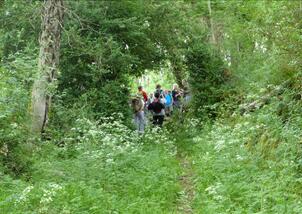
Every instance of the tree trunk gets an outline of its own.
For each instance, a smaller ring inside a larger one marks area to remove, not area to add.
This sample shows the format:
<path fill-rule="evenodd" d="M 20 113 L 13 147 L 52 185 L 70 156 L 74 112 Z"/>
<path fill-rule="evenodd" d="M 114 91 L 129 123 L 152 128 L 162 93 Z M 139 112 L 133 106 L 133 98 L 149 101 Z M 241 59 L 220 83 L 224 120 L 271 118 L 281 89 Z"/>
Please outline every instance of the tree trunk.
<path fill-rule="evenodd" d="M 216 44 L 216 39 L 214 29 L 212 15 L 211 0 L 209 0 L 207 1 L 208 5 L 209 19 L 210 24 L 211 36 L 211 42 L 214 44 Z"/>
<path fill-rule="evenodd" d="M 40 45 L 40 49 L 38 67 L 38 76 L 34 83 L 33 87 L 32 96 L 32 130 L 36 133 L 42 133 L 47 125 L 48 119 L 48 114 L 51 102 L 51 94 L 49 90 L 53 84 L 55 77 L 56 72 L 58 68 L 59 62 L 59 58 L 60 40 L 63 21 L 63 15 L 64 11 L 63 6 L 63 0 L 45 0 L 42 15 L 42 20 L 41 33 L 39 41 Z"/>

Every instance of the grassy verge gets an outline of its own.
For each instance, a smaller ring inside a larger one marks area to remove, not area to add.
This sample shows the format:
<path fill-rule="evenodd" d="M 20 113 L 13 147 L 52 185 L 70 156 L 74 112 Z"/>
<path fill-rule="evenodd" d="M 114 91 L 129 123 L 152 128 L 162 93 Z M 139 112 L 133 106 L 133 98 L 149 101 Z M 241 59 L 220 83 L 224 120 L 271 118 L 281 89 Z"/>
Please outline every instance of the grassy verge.
<path fill-rule="evenodd" d="M 111 135 L 106 132 L 109 139 L 103 139 L 99 142 L 95 142 L 86 135 L 86 143 L 82 142 L 61 147 L 56 146 L 52 143 L 47 143 L 37 147 L 33 152 L 31 172 L 29 181 L 22 179 L 14 179 L 8 176 L 1 175 L 0 188 L 0 213 L 101 213 L 173 213 L 175 209 L 180 186 L 178 180 L 179 170 L 179 164 L 175 157 L 176 155 L 174 144 L 166 138 L 164 134 L 158 133 L 147 133 L 142 139 L 138 136 L 131 143 L 115 137 L 121 137 L 111 129 Z M 104 137 L 102 133 L 94 136 L 96 141 Z M 99 127 L 95 127 L 94 131 L 98 131 Z M 134 134 L 129 131 L 128 136 Z"/>
<path fill-rule="evenodd" d="M 258 111 L 241 116 L 236 114 L 225 119 L 219 119 L 210 124 L 204 124 L 202 128 L 192 127 L 187 129 L 187 134 L 183 133 L 179 137 L 177 146 L 190 156 L 195 176 L 194 181 L 196 192 L 193 206 L 195 213 L 302 213 L 301 157 L 302 153 L 301 140 L 301 120 L 299 115 L 294 113 L 289 116 L 286 121 L 276 113 L 277 106 L 277 102 L 273 102 Z M 295 112 L 294 107 L 291 112 Z"/>

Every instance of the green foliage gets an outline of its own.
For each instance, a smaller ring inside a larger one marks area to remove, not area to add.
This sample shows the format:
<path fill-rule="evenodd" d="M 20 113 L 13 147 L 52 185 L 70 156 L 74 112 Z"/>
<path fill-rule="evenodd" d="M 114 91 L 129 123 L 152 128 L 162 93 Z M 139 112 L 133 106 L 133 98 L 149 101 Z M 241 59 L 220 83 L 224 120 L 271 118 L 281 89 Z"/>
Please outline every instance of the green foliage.
<path fill-rule="evenodd" d="M 175 9 L 165 2 L 151 3 L 153 2 L 131 1 L 100 1 L 96 2 L 84 1 L 74 1 L 68 3 L 67 17 L 64 24 L 64 29 L 61 50 L 61 58 L 60 67 L 61 73 L 58 78 L 59 84 L 58 99 L 63 99 L 61 103 L 67 106 L 73 105 L 82 101 L 89 102 L 81 104 L 91 108 L 95 115 L 109 115 L 117 111 L 129 116 L 128 98 L 129 96 L 129 80 L 144 73 L 146 69 L 156 69 L 169 58 L 169 54 L 173 53 L 176 46 L 184 41 L 173 33 L 175 27 L 180 28 L 177 24 L 182 18 Z M 176 37 L 172 43 L 171 36 Z M 174 6 L 179 8 L 179 3 Z M 64 96 L 59 95 L 63 92 Z M 53 117 L 52 121 L 57 120 Z"/>
<path fill-rule="evenodd" d="M 297 101 L 291 90 L 287 90 L 281 97 L 291 111 L 290 115 L 284 111 L 284 115 L 280 115 L 279 108 L 280 98 L 276 97 L 268 104 L 254 112 L 242 115 L 235 113 L 231 116 L 220 118 L 215 121 L 211 120 L 201 121 L 195 118 L 187 120 L 183 123 L 182 131 L 176 134 L 178 148 L 190 158 L 195 173 L 194 177 L 196 193 L 193 205 L 194 212 L 199 213 L 268 213 L 289 212 L 299 213 L 302 209 L 300 200 L 301 196 L 300 174 L 301 166 L 301 118 L 297 112 L 301 112 L 301 100 Z M 181 126 L 175 129 L 180 130 Z"/>
<path fill-rule="evenodd" d="M 0 72 L 0 159 L 1 171 L 20 176 L 29 171 L 29 163 L 27 146 L 25 145 L 30 137 L 28 125 L 30 121 L 30 115 L 28 114 L 30 107 L 30 92 L 32 83 L 37 70 L 37 48 L 38 42 L 37 38 L 40 28 L 40 17 L 38 12 L 41 5 L 40 2 L 36 1 L 29 4 L 20 3 L 8 0 L 0 2 L 0 12 L 1 16 L 0 27 L 0 59 L 1 61 Z"/>
<path fill-rule="evenodd" d="M 4 59 L 10 56 L 15 53 L 23 50 L 29 47 L 33 49 L 38 46 L 38 42 L 37 38 L 40 30 L 40 22 L 39 9 L 42 4 L 38 1 L 31 2 L 30 4 L 26 4 L 20 3 L 12 0 L 8 0 L 3 2 L 0 6 L 1 21 L 0 22 L 0 59 Z"/>
<path fill-rule="evenodd" d="M 1 117 L 0 124 L 0 164 L 4 164 L 6 172 L 12 172 L 19 175 L 28 170 L 26 167 L 27 163 L 26 158 L 22 157 L 24 147 L 20 145 L 25 143 L 30 135 L 28 127 L 29 121 L 28 109 L 30 105 L 30 91 L 29 91 L 36 69 L 36 64 L 35 57 L 32 57 L 30 52 L 22 52 L 8 58 L 9 62 L 3 64 L 0 68 L 1 79 L 0 80 L 0 119 Z"/>
<path fill-rule="evenodd" d="M 198 41 L 192 41 L 189 46 L 190 47 L 186 55 L 186 62 L 189 74 L 189 83 L 193 97 L 192 103 L 193 109 L 196 113 L 203 111 L 206 105 L 212 105 L 222 100 L 221 85 L 225 82 L 224 71 L 224 65 L 219 55 L 212 50 L 206 45 L 203 44 Z"/>
<path fill-rule="evenodd" d="M 143 75 L 139 78 L 133 78 L 132 84 L 131 87 L 131 93 L 133 94 L 137 93 L 138 89 L 136 88 L 140 85 L 143 86 L 144 90 L 149 94 L 154 92 L 157 84 L 160 84 L 162 87 L 162 89 L 172 90 L 173 85 L 176 81 L 171 71 L 171 67 L 167 66 L 164 67 L 160 69 L 160 71 L 155 70 L 149 71 L 149 70 Z"/>
<path fill-rule="evenodd" d="M 30 159 L 33 161 L 31 175 L 31 183 L 20 180 L 14 180 L 6 175 L 0 182 L 0 196 L 1 200 L 0 207 L 1 211 L 10 213 L 31 212 L 49 213 L 66 212 L 78 213 L 89 212 L 106 213 L 110 212 L 133 213 L 140 212 L 154 213 L 169 212 L 173 210 L 179 188 L 177 181 L 177 176 L 179 169 L 178 163 L 175 159 L 175 148 L 170 140 L 163 134 L 159 137 L 157 132 L 147 133 L 143 138 L 122 124 L 123 123 L 112 118 L 101 118 L 102 123 L 98 124 L 87 119 L 78 120 L 72 130 L 63 137 L 64 145 L 57 147 L 51 142 L 40 145 L 33 148 L 34 156 Z M 14 183 L 13 187 L 9 184 Z"/>
<path fill-rule="evenodd" d="M 185 156 L 192 164 L 192 187 L 196 195 L 191 204 L 195 213 L 301 213 L 301 123 L 301 70 L 302 66 L 301 25 L 301 1 L 172 1 L 85 1 L 65 1 L 65 18 L 61 46 L 60 67 L 55 84 L 48 127 L 41 140 L 32 138 L 29 132 L 31 88 L 36 75 L 38 52 L 38 36 L 40 32 L 40 15 L 41 1 L 29 1 L 25 4 L 20 1 L 7 0 L 0 3 L 0 59 L 0 211 L 6 213 L 175 213 L 184 191 L 181 181 L 187 169 L 182 169 L 180 157 Z M 145 85 L 148 91 L 153 91 L 155 82 L 169 89 L 174 81 L 181 83 L 188 75 L 189 87 L 193 96 L 191 115 L 178 111 L 169 122 L 165 122 L 166 130 L 147 130 L 144 135 L 138 135 L 130 127 L 131 114 L 128 101 L 132 86 L 130 81 L 146 73 L 152 78 L 150 85 Z M 241 111 L 243 107 L 252 104 L 253 108 L 249 111 Z M 258 105 L 264 96 L 264 105 Z M 278 88 L 278 93 L 270 93 Z"/>

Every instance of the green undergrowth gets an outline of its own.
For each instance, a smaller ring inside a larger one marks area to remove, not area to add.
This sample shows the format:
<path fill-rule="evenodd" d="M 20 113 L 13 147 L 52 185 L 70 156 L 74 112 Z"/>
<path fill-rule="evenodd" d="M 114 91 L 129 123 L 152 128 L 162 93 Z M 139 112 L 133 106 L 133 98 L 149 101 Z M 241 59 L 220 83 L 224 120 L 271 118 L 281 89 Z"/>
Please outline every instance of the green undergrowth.
<path fill-rule="evenodd" d="M 30 168 L 30 176 L 26 178 L 15 179 L 7 175 L 1 174 L 0 189 L 0 213 L 105 213 L 166 213 L 174 211 L 178 193 L 180 189 L 178 182 L 179 167 L 176 157 L 176 149 L 173 141 L 169 140 L 163 133 L 151 130 L 141 137 L 118 121 L 114 122 L 107 118 L 103 119 L 102 123 L 97 124 L 85 119 L 78 120 L 76 126 L 63 138 L 56 142 L 43 143 L 42 145 L 33 147 L 32 164 Z"/>
<path fill-rule="evenodd" d="M 248 94 L 242 98 L 241 105 L 231 101 L 212 106 L 210 109 L 215 112 L 216 118 L 211 114 L 204 121 L 181 113 L 175 113 L 173 118 L 166 121 L 164 130 L 147 130 L 144 135 L 140 135 L 123 124 L 124 118 L 121 114 L 100 118 L 99 122 L 83 118 L 74 121 L 74 125 L 63 134 L 53 131 L 54 138 L 48 141 L 24 144 L 19 150 L 23 152 L 19 154 L 25 162 L 23 173 L 15 177 L 1 169 L 0 179 L 0 213 L 132 213 L 177 213 L 181 196 L 185 188 L 179 179 L 187 170 L 180 164 L 183 158 L 190 163 L 188 177 L 191 182 L 186 184 L 195 196 L 191 201 L 187 201 L 195 213 L 302 213 L 302 175 L 302 152 L 301 141 L 302 137 L 301 100 L 298 88 L 286 89 L 272 97 L 262 106 L 257 106 L 250 111 L 241 112 L 241 107 L 262 99 L 269 91 L 261 90 L 254 94 Z"/>
<path fill-rule="evenodd" d="M 271 102 L 260 109 L 241 115 L 235 112 L 230 116 L 218 118 L 214 121 L 209 122 L 192 120 L 188 121 L 186 131 L 180 132 L 177 137 L 178 148 L 190 159 L 194 172 L 195 197 L 193 207 L 196 213 L 302 213 L 302 187 L 301 183 L 302 151 L 301 141 L 302 137 L 301 100 L 295 100 L 293 90 L 282 93 L 281 97 L 272 98 Z M 279 108 L 284 108 L 283 112 Z"/>

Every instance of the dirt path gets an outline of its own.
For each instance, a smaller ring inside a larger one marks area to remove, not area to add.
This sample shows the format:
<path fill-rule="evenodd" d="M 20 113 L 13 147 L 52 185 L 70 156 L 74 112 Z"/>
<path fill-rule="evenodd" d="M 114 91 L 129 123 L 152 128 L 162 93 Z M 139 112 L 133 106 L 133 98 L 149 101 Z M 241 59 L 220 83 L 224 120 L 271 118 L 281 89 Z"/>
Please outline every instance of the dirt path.
<path fill-rule="evenodd" d="M 178 159 L 182 168 L 183 172 L 179 178 L 179 181 L 181 185 L 182 189 L 179 196 L 178 202 L 177 213 L 188 214 L 189 214 L 193 213 L 192 204 L 195 194 L 195 190 L 193 180 L 193 171 L 191 163 L 188 159 L 187 157 L 182 154 L 178 154 Z"/>

